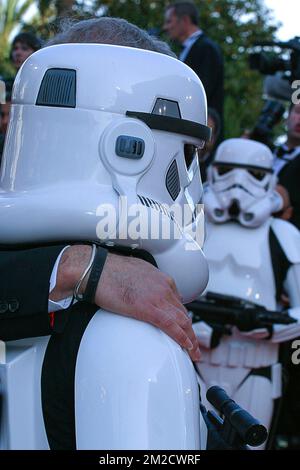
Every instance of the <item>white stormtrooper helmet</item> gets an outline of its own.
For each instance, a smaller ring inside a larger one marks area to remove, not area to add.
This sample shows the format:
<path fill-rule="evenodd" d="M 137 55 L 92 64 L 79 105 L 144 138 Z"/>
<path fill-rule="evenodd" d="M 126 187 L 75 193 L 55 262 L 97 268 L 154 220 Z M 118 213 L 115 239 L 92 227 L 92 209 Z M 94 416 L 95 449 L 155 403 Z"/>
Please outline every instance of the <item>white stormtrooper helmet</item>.
<path fill-rule="evenodd" d="M 183 251 L 186 244 L 198 252 L 202 262 L 202 290 L 207 282 L 207 266 L 198 244 L 188 233 L 198 227 L 203 232 L 203 212 L 196 205 L 202 201 L 202 187 L 196 150 L 210 137 L 210 130 L 206 125 L 206 97 L 202 84 L 194 72 L 180 61 L 164 54 L 129 47 L 97 44 L 63 44 L 45 48 L 31 55 L 19 71 L 14 84 L 12 109 L 1 169 L 0 209 L 1 221 L 0 244 L 56 242 L 62 240 L 98 240 L 145 249 L 153 255 L 160 267 L 160 256 L 168 260 L 169 269 L 161 268 L 170 273 L 179 245 Z M 140 225 L 140 235 L 133 236 L 128 232 L 129 222 L 126 211 L 136 203 L 144 210 L 132 224 Z M 182 223 L 164 204 L 171 205 L 175 203 L 183 209 L 184 205 L 189 208 L 190 220 Z M 167 224 L 181 235 L 175 240 L 152 233 L 159 221 L 164 228 Z M 186 250 L 185 258 L 190 264 L 196 255 Z M 187 299 L 193 297 L 197 289 L 187 288 Z M 155 223 L 148 223 L 154 214 Z"/>
<path fill-rule="evenodd" d="M 272 170 L 273 156 L 269 148 L 263 144 L 252 140 L 236 138 L 226 140 L 218 147 L 214 162 L 208 173 L 208 184 L 205 190 L 204 198 L 205 210 L 210 220 L 215 223 L 221 223 L 231 220 L 236 220 L 246 227 L 258 227 L 274 212 L 279 211 L 282 207 L 282 200 L 280 196 L 275 190 L 277 180 Z"/>

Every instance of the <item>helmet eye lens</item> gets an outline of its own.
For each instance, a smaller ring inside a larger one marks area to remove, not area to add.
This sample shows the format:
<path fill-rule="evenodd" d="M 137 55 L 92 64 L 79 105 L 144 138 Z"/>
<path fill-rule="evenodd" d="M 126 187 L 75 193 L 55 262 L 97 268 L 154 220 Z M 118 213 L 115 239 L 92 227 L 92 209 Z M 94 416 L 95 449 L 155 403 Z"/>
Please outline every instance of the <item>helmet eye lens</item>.
<path fill-rule="evenodd" d="M 262 170 L 255 170 L 251 169 L 251 170 L 249 169 L 248 171 L 252 177 L 253 176 L 256 179 L 260 181 L 262 181 L 264 178 L 266 174 L 266 172 Z"/>
<path fill-rule="evenodd" d="M 186 167 L 188 170 L 190 166 L 195 157 L 198 153 L 197 152 L 197 148 L 195 145 L 189 144 L 185 144 L 184 147 L 184 154 L 186 166 Z"/>
<path fill-rule="evenodd" d="M 213 164 L 219 176 L 222 176 L 236 169 L 243 170 L 244 172 L 247 171 L 252 177 L 258 181 L 263 181 L 268 172 L 272 173 L 272 171 L 270 170 L 245 164 L 234 163 L 232 164 L 226 162 L 222 163 L 216 162 Z"/>
<path fill-rule="evenodd" d="M 218 174 L 220 175 L 218 176 L 222 176 L 228 173 L 233 170 L 233 167 L 232 167 L 228 165 L 224 166 L 223 165 L 219 165 L 217 166 L 216 166 Z"/>

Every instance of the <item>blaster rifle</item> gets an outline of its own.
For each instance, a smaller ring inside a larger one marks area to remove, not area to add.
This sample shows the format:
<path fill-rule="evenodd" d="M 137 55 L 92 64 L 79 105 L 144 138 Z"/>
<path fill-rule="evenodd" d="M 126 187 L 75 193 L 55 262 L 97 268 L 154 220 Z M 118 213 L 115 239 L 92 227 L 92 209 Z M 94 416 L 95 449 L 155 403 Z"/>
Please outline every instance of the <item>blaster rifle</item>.
<path fill-rule="evenodd" d="M 193 321 L 203 321 L 213 326 L 218 325 L 224 326 L 225 325 L 235 326 L 241 331 L 249 331 L 260 328 L 270 329 L 275 324 L 289 325 L 298 321 L 289 315 L 287 311 L 271 311 L 262 306 L 247 300 L 231 296 L 209 292 L 202 298 L 185 305 L 185 307 L 193 313 Z"/>

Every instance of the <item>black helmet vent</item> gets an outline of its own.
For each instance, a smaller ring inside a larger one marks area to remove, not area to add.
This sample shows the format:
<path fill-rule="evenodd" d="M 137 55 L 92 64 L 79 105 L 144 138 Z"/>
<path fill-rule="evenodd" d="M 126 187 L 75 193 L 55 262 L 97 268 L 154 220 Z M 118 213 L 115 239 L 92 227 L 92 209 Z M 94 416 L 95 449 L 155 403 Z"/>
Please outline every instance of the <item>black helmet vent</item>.
<path fill-rule="evenodd" d="M 54 68 L 46 71 L 41 84 L 37 98 L 36 105 L 41 106 L 63 107 L 74 108 L 76 107 L 76 71 L 71 69 L 62 69 Z"/>

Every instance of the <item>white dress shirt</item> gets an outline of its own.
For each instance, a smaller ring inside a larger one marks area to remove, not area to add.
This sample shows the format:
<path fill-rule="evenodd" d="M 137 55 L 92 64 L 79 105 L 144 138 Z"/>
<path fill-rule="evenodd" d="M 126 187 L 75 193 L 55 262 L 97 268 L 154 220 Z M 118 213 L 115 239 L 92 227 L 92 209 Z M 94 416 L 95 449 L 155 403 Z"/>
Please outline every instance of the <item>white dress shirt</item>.
<path fill-rule="evenodd" d="M 179 60 L 184 61 L 188 54 L 191 48 L 196 41 L 203 33 L 203 31 L 202 30 L 198 30 L 188 37 L 182 44 L 183 49 L 179 56 Z"/>
<path fill-rule="evenodd" d="M 300 155 L 300 146 L 298 146 L 293 149 L 289 149 L 286 144 L 283 144 L 280 148 L 287 152 L 282 155 L 284 156 L 278 157 L 275 150 L 274 156 L 274 160 L 273 169 L 275 174 L 278 175 L 285 165 L 291 161 L 297 156 Z"/>
<path fill-rule="evenodd" d="M 49 299 L 48 302 L 48 313 L 53 312 L 64 309 L 67 309 L 70 305 L 72 301 L 72 297 L 69 297 L 56 302 Z M 51 274 L 49 288 L 49 295 L 55 287 L 56 286 L 57 276 L 58 266 L 61 258 L 64 252 L 68 247 L 67 245 L 60 253 L 56 261 Z"/>

